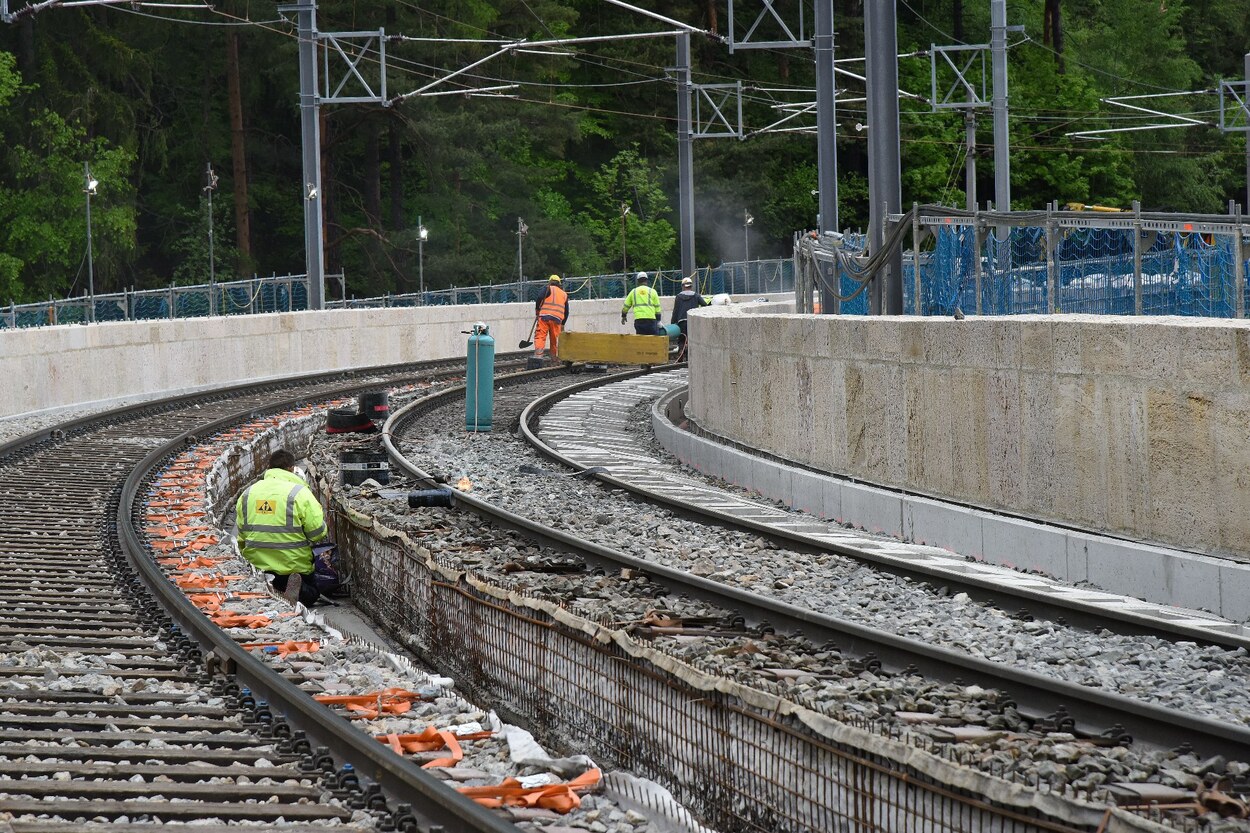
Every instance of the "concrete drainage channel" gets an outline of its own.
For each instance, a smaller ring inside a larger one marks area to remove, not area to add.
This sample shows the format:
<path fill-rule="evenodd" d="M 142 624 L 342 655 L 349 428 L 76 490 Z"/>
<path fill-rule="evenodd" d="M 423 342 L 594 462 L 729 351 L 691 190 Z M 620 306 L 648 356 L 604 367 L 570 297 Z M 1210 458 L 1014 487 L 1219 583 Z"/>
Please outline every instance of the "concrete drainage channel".
<path fill-rule="evenodd" d="M 777 695 L 705 673 L 608 625 L 579 617 L 559 605 L 496 586 L 451 566 L 421 545 L 420 537 L 390 527 L 380 518 L 358 513 L 339 495 L 332 496 L 337 540 L 352 562 L 357 604 L 473 695 L 505 714 L 523 715 L 537 735 L 556 744 L 581 750 L 600 761 L 660 781 L 705 824 L 725 833 L 761 831 L 890 830 L 971 831 L 975 830 L 1164 830 L 1139 816 L 975 772 L 946 759 L 939 749 L 919 749 L 871 726 L 836 721 Z"/>
<path fill-rule="evenodd" d="M 420 573 L 419 565 L 401 563 L 399 576 L 386 556 L 393 551 L 394 538 L 382 524 L 357 515 L 337 492 L 338 472 L 320 471 L 308 461 L 310 480 L 331 510 L 332 535 L 354 567 L 357 606 L 398 633 L 394 625 L 408 626 L 403 612 L 369 603 L 378 599 L 377 587 L 388 587 L 396 598 L 419 603 L 422 615 L 439 623 L 432 642 L 442 650 L 425 650 L 426 640 L 404 639 L 408 646 L 443 671 L 455 674 L 455 691 L 478 693 L 482 677 L 460 661 L 451 633 L 472 634 L 471 622 L 481 619 L 482 605 L 462 605 L 459 611 L 439 595 L 447 592 L 455 602 L 458 575 L 443 571 Z M 498 829 L 567 831 L 580 828 L 603 833 L 713 833 L 695 821 L 658 785 L 618 772 L 604 774 L 598 790 L 588 790 L 564 817 L 541 803 L 529 807 L 505 802 L 498 825 L 455 829 Z M 256 472 L 256 464 L 277 446 L 298 450 L 305 449 L 322 430 L 323 420 L 315 415 L 278 420 L 248 444 L 237 444 L 224 451 L 214 468 L 215 476 L 207 480 L 206 496 L 218 520 L 229 512 L 235 494 Z M 578 766 L 599 778 L 599 773 L 585 756 L 553 760 L 523 731 L 501 723 L 490 713 L 487 723 L 503 744 L 503 761 L 471 761 L 467 749 L 463 764 L 428 771 L 450 781 L 448 787 L 458 787 L 465 780 L 498 780 L 490 775 L 511 766 L 520 770 L 518 789 L 541 789 L 550 779 L 544 773 L 566 772 Z M 448 717 L 421 705 L 421 714 L 433 725 L 444 725 Z M 582 747 L 580 738 L 572 734 L 565 745 L 575 749 Z M 527 720 L 527 712 L 512 712 L 517 723 Z M 556 781 L 579 782 L 574 773 Z M 408 742 L 406 734 L 397 736 L 400 742 Z M 523 761 L 517 764 L 519 751 L 524 752 Z"/>

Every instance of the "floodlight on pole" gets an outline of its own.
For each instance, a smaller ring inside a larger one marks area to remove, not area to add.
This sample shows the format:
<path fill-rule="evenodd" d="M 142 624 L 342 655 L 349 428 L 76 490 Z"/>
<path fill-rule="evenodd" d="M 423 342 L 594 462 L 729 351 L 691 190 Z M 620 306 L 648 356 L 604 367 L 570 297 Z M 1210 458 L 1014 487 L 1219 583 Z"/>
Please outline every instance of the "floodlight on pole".
<path fill-rule="evenodd" d="M 87 311 L 87 320 L 92 323 L 95 318 L 93 256 L 91 214 L 91 197 L 96 194 L 99 183 L 91 174 L 88 163 L 84 162 L 84 191 L 86 198 L 86 229 L 88 280 L 88 289 L 89 303 Z"/>
<path fill-rule="evenodd" d="M 208 234 L 209 278 L 209 316 L 216 315 L 214 240 L 213 209 L 212 199 L 218 183 L 218 178 L 209 161 L 206 165 L 206 184 L 203 189 L 207 196 L 208 222 Z"/>
<path fill-rule="evenodd" d="M 744 209 L 744 221 L 743 225 L 744 229 L 744 262 L 749 261 L 749 227 L 754 223 L 754 217 L 750 214 L 748 210 Z"/>
<path fill-rule="evenodd" d="M 627 271 L 627 247 L 626 242 L 627 238 L 626 231 L 626 218 L 630 211 L 630 207 L 625 201 L 620 202 L 622 234 L 622 274 L 624 275 Z"/>
<path fill-rule="evenodd" d="M 424 305 L 424 294 L 425 290 L 423 272 L 423 248 L 424 244 L 428 238 L 428 229 L 423 225 L 422 218 L 418 215 L 418 238 L 419 260 L 419 283 L 420 303 Z"/>

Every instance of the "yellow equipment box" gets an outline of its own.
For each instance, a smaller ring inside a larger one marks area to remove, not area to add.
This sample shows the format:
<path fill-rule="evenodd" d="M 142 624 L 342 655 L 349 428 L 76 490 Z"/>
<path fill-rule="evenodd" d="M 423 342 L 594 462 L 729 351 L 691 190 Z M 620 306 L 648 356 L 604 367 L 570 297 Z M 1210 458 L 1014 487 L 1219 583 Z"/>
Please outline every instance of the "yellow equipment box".
<path fill-rule="evenodd" d="M 562 361 L 635 365 L 664 365 L 669 359 L 669 339 L 664 336 L 651 336 L 603 333 L 566 332 L 559 337 L 559 357 Z"/>

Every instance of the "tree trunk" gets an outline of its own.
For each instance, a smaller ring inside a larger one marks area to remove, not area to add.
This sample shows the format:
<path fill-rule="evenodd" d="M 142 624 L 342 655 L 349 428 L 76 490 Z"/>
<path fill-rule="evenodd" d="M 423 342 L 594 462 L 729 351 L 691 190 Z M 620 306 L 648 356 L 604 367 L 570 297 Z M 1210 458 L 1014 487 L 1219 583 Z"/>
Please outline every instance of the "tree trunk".
<path fill-rule="evenodd" d="M 716 0 L 705 0 L 705 11 L 707 24 L 706 26 L 707 30 L 713 33 L 718 33 L 718 25 L 717 4 Z"/>
<path fill-rule="evenodd" d="M 363 126 L 365 134 L 364 151 L 364 180 L 363 205 L 369 227 L 381 228 L 381 182 L 379 136 L 380 125 L 378 118 L 367 118 Z"/>
<path fill-rule="evenodd" d="M 22 73 L 24 80 L 29 82 L 35 72 L 35 47 L 32 15 L 22 19 L 18 25 L 17 69 Z"/>
<path fill-rule="evenodd" d="M 1051 47 L 1056 54 L 1056 61 L 1059 74 L 1063 74 L 1065 70 L 1063 55 L 1063 36 L 1060 0 L 1045 0 L 1043 30 L 1043 43 Z"/>
<path fill-rule="evenodd" d="M 250 244 L 250 219 L 248 193 L 248 172 L 246 156 L 246 142 L 241 89 L 238 34 L 232 30 L 227 33 L 228 104 L 231 134 L 233 202 L 236 245 L 239 260 L 236 266 L 236 274 L 247 274 L 252 271 L 252 256 Z"/>
<path fill-rule="evenodd" d="M 389 225 L 392 230 L 398 230 L 404 227 L 403 204 L 403 161 L 401 135 L 403 127 L 401 120 L 394 116 L 389 120 L 387 160 L 389 171 Z"/>
<path fill-rule="evenodd" d="M 955 41 L 960 42 L 964 42 L 964 23 L 963 0 L 952 0 L 952 34 Z"/>
<path fill-rule="evenodd" d="M 322 140 L 321 169 L 322 180 L 321 205 L 323 229 L 323 242 L 326 246 L 324 275 L 337 274 L 341 269 L 340 246 L 339 237 L 342 226 L 337 205 L 337 184 L 335 180 L 335 171 L 329 149 L 334 141 L 325 108 L 318 108 L 318 116 Z"/>

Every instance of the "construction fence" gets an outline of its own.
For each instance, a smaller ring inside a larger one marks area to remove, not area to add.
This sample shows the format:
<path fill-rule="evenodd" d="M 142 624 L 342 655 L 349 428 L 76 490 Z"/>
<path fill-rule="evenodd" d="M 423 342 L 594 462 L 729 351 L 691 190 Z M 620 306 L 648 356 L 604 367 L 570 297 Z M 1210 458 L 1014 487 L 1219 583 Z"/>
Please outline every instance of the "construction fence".
<path fill-rule="evenodd" d="M 1249 226 L 1236 206 L 1226 215 L 1182 215 L 1128 211 L 1115 213 L 1084 211 L 976 212 L 937 206 L 916 206 L 911 213 L 890 218 L 911 225 L 910 246 L 900 253 L 905 313 L 921 315 L 979 314 L 1074 313 L 1245 317 Z M 102 321 L 141 320 L 280 312 L 308 309 L 307 276 L 285 275 L 209 284 L 96 295 L 93 303 L 85 296 L 0 308 L 0 329 Z M 821 287 L 824 313 L 868 314 L 871 291 L 860 291 L 866 276 L 855 268 L 864 258 L 866 236 L 851 233 L 815 238 L 807 234 L 796 236 L 795 258 L 728 263 L 697 269 L 694 275 L 700 293 L 769 297 L 796 292 L 800 310 L 816 310 L 809 300 L 813 289 Z M 546 281 L 542 279 L 347 299 L 345 275 L 326 276 L 331 295 L 338 289 L 339 300 L 327 300 L 327 309 L 524 302 L 533 300 Z M 634 272 L 564 278 L 564 287 L 573 299 L 622 298 L 634 284 Z M 661 295 L 676 295 L 683 276 L 679 270 L 647 270 Z"/>
<path fill-rule="evenodd" d="M 149 320 L 296 311 L 308 309 L 308 282 L 305 274 L 253 278 L 235 281 L 94 295 L 94 302 L 86 295 L 26 304 L 12 304 L 0 310 L 0 329 L 84 323 L 95 321 Z M 367 308 L 519 302 L 533 300 L 547 280 L 531 280 L 344 300 L 346 280 L 343 274 L 327 275 L 329 291 L 338 290 L 339 300 L 326 300 L 326 308 Z M 794 291 L 793 260 L 785 259 L 729 263 L 697 270 L 695 277 L 702 293 L 718 293 L 774 295 Z M 635 272 L 566 278 L 564 285 L 573 299 L 622 297 L 634 286 Z M 656 289 L 664 296 L 680 292 L 680 270 L 648 270 Z"/>
<path fill-rule="evenodd" d="M 961 212 L 941 207 L 917 206 L 911 214 L 891 219 L 912 223 L 911 247 L 901 252 L 905 313 L 921 315 L 981 314 L 1072 313 L 1204 316 L 1222 318 L 1245 318 L 1249 227 L 1235 207 L 1228 215 L 1186 215 L 1119 212 L 1061 211 L 1051 208 L 1043 212 Z M 799 239 L 799 261 L 807 249 L 818 273 L 837 274 L 840 302 L 827 291 L 826 311 L 847 314 L 868 314 L 870 292 L 855 294 L 863 280 L 846 267 L 864 253 L 864 235 L 826 236 L 826 240 Z M 823 280 L 820 274 L 799 276 L 800 291 Z M 841 260 L 832 254 L 841 248 Z"/>

